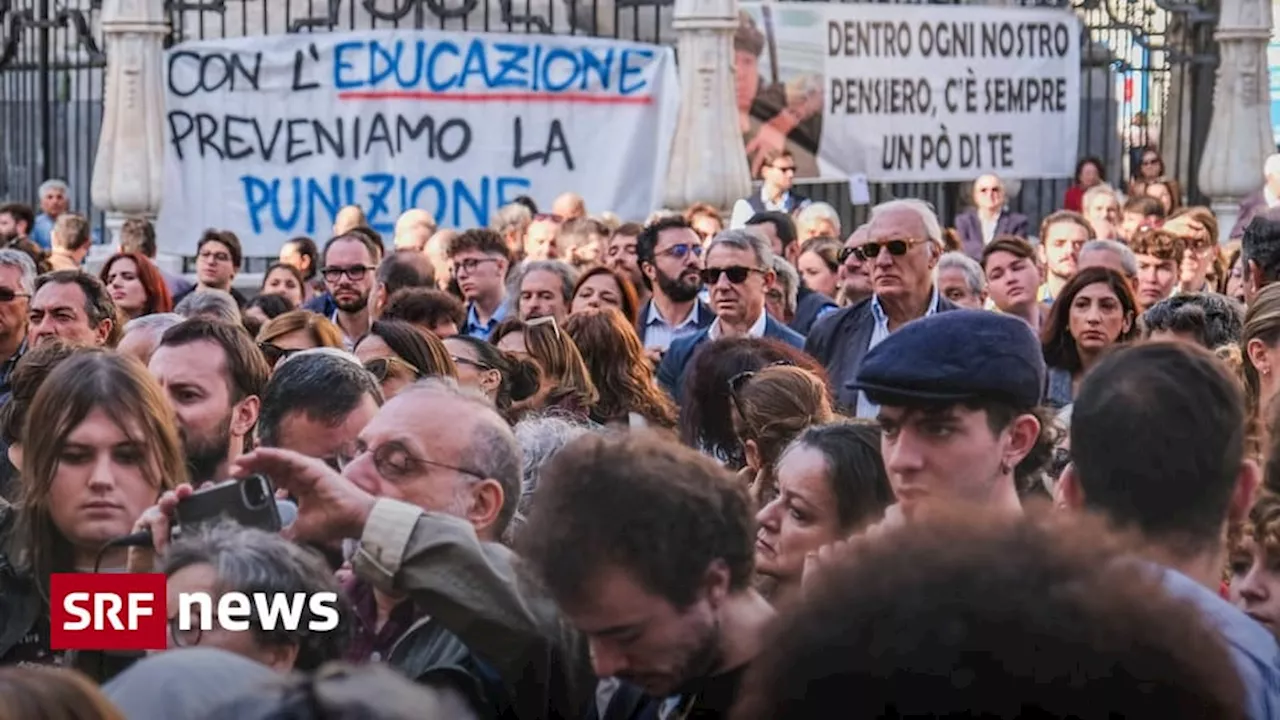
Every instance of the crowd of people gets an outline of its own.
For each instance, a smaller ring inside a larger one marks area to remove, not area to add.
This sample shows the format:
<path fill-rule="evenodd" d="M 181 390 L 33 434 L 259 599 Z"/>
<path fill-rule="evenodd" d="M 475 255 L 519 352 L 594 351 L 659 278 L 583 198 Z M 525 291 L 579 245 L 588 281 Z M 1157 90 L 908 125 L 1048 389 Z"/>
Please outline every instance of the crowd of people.
<path fill-rule="evenodd" d="M 763 157 L 763 185 L 726 215 L 706 204 L 626 223 L 566 192 L 547 211 L 525 197 L 497 211 L 490 228 L 441 229 L 427 211 L 408 211 L 387 240 L 368 227 L 360 207 L 343 208 L 328 239 L 292 238 L 252 293 L 236 283 L 246 258 L 235 234 L 211 228 L 199 237 L 193 280 L 161 271 L 154 228 L 142 217 L 124 223 L 117 251 L 94 274 L 85 270 L 89 223 L 67 210 L 64 184 L 45 184 L 39 207 L 0 207 L 0 719 L 493 718 L 639 720 L 890 717 L 1280 718 L 1280 424 L 1280 156 L 1266 161 L 1261 203 L 1226 246 L 1211 209 L 1182 206 L 1181 189 L 1153 162 L 1123 193 L 1104 183 L 1102 163 L 1085 159 L 1061 209 L 1037 224 L 1010 210 L 1000 177 L 976 178 L 971 209 L 945 223 L 928 203 L 907 197 L 878 204 L 858 228 L 794 188 L 795 159 L 776 151 Z M 148 653 L 51 649 L 49 577 L 66 572 L 163 572 L 170 592 L 338 593 L 340 625 L 330 632 L 276 629 L 186 631 L 170 606 L 168 651 Z M 297 511 L 282 533 L 223 522 L 174 534 L 176 508 L 199 487 L 261 474 Z M 112 540 L 147 530 L 151 546 L 113 546 Z"/>

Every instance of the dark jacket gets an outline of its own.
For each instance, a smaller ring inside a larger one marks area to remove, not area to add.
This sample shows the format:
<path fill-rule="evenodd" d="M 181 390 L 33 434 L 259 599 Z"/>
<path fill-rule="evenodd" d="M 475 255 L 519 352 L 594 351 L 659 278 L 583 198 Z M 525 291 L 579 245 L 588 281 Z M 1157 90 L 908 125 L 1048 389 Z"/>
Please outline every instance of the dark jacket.
<path fill-rule="evenodd" d="M 960 238 L 963 252 L 979 262 L 985 245 L 981 222 L 975 209 L 970 209 L 957 216 L 955 222 L 955 229 Z M 1024 215 L 1004 210 L 998 219 L 994 236 L 1011 235 L 1026 238 L 1029 230 L 1029 219 Z"/>
<path fill-rule="evenodd" d="M 682 383 L 688 365 L 698 347 L 709 340 L 709 326 L 696 334 L 676 339 L 664 356 L 657 373 L 658 381 L 662 388 L 678 403 L 682 400 Z M 767 315 L 764 337 L 782 341 L 798 349 L 802 349 L 805 344 L 805 338 Z"/>
<path fill-rule="evenodd" d="M 793 188 L 788 194 L 783 204 L 784 212 L 790 215 L 811 203 L 811 200 L 796 193 Z M 762 193 L 762 189 L 758 188 L 755 191 L 744 199 L 756 214 L 770 210 L 765 203 Z"/>
<path fill-rule="evenodd" d="M 802 335 L 807 335 L 819 318 L 838 308 L 837 303 L 828 296 L 801 286 L 798 290 L 798 298 L 795 316 L 789 326 L 793 330 Z"/>
<path fill-rule="evenodd" d="M 653 302 L 651 298 L 641 306 L 637 321 L 637 332 L 642 345 L 647 346 L 646 338 L 648 329 L 647 321 Z M 707 327 L 715 320 L 715 313 L 710 307 L 698 299 L 695 321 L 694 323 L 699 330 Z"/>
<path fill-rule="evenodd" d="M 326 292 L 315 296 L 304 303 L 302 308 L 327 318 L 332 318 L 337 311 L 337 305 L 330 293 Z"/>
<path fill-rule="evenodd" d="M 804 349 L 824 365 L 836 394 L 837 405 L 846 413 L 856 413 L 859 392 L 849 386 L 854 380 L 868 349 L 876 325 L 871 304 L 874 296 L 828 315 L 818 322 L 808 336 Z M 951 311 L 959 308 L 939 294 L 937 312 Z"/>
<path fill-rule="evenodd" d="M 1231 239 L 1237 239 L 1241 237 L 1253 218 L 1266 212 L 1268 208 L 1265 195 L 1264 189 L 1260 189 L 1247 196 L 1240 202 L 1240 215 L 1227 238 Z"/>
<path fill-rule="evenodd" d="M 505 686 L 501 675 L 489 665 L 476 657 L 459 638 L 428 617 L 424 617 L 404 634 L 392 649 L 388 663 L 415 681 L 430 684 L 441 683 L 455 688 L 469 701 L 478 718 L 516 718 L 513 700 Z"/>

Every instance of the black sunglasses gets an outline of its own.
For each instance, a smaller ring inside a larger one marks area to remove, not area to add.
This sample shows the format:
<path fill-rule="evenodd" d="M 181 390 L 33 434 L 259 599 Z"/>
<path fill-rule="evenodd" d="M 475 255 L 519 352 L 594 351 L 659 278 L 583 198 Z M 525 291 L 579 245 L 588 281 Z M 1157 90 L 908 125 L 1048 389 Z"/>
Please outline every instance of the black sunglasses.
<path fill-rule="evenodd" d="M 910 248 L 922 241 L 918 239 L 897 239 L 878 242 L 874 241 L 868 242 L 852 249 L 859 259 L 866 261 L 874 260 L 879 256 L 882 249 L 887 249 L 892 256 L 904 256 Z"/>
<path fill-rule="evenodd" d="M 259 342 L 258 346 L 269 366 L 273 367 L 283 359 L 302 351 L 301 349 L 293 348 L 284 348 L 269 342 Z"/>
<path fill-rule="evenodd" d="M 0 303 L 5 303 L 10 302 L 19 297 L 30 297 L 29 293 L 18 292 L 8 288 L 0 288 Z"/>
<path fill-rule="evenodd" d="M 731 266 L 722 268 L 705 268 L 700 271 L 702 282 L 707 285 L 713 285 L 718 282 L 721 274 L 726 275 L 731 283 L 739 285 L 745 281 L 752 272 L 762 273 L 766 272 L 758 268 L 754 268 L 742 266 Z"/>
<path fill-rule="evenodd" d="M 842 247 L 838 253 L 837 258 L 838 264 L 844 265 L 850 258 L 854 256 L 856 252 L 856 248 L 852 247 Z"/>

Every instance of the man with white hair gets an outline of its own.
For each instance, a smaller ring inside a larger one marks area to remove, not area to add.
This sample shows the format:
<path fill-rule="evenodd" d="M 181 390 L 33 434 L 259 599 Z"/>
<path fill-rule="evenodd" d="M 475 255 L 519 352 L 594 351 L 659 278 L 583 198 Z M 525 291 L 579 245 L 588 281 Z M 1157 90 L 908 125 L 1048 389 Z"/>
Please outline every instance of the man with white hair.
<path fill-rule="evenodd" d="M 1263 166 L 1264 183 L 1263 187 L 1243 200 L 1240 205 L 1240 215 L 1229 236 L 1230 240 L 1242 238 L 1245 229 L 1254 217 L 1261 214 L 1270 209 L 1280 206 L 1280 153 L 1269 155 Z"/>
<path fill-rule="evenodd" d="M 866 241 L 853 248 L 869 270 L 873 293 L 871 297 L 830 314 L 818 321 L 808 335 L 805 350 L 824 364 L 834 386 L 839 406 L 864 418 L 875 418 L 878 408 L 852 386 L 864 358 L 869 351 L 909 321 L 939 312 L 957 310 L 957 306 L 939 294 L 933 280 L 933 270 L 943 252 L 942 228 L 936 215 L 927 203 L 912 198 L 885 202 L 873 208 Z"/>
<path fill-rule="evenodd" d="M 52 231 L 57 218 L 69 210 L 69 187 L 65 181 L 58 179 L 49 179 L 40 185 L 38 192 L 41 214 L 37 216 L 30 237 L 45 251 L 52 251 Z"/>
<path fill-rule="evenodd" d="M 158 346 L 165 331 L 188 318 L 176 313 L 153 313 L 153 314 L 141 316 L 130 321 L 124 326 L 123 335 L 116 349 L 121 354 L 134 357 L 144 365 L 148 365 L 152 355 Z"/>
<path fill-rule="evenodd" d="M 1029 229 L 1029 221 L 1026 216 L 1009 210 L 1007 206 L 1007 198 L 1004 182 L 994 174 L 986 174 L 977 178 L 973 185 L 971 198 L 973 207 L 957 216 L 955 220 L 955 229 L 960 238 L 963 251 L 975 260 L 980 260 L 983 248 L 997 237 L 1007 235 L 1025 237 Z"/>

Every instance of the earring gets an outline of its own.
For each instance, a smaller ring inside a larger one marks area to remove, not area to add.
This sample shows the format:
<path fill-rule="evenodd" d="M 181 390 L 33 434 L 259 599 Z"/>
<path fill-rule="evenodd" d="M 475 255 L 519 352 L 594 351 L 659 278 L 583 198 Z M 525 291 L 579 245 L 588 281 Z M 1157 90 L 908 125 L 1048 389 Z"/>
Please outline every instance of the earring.
<path fill-rule="evenodd" d="M 1011 470 L 1010 466 L 1006 461 L 1002 459 L 999 465 L 1000 474 L 1008 474 Z"/>

